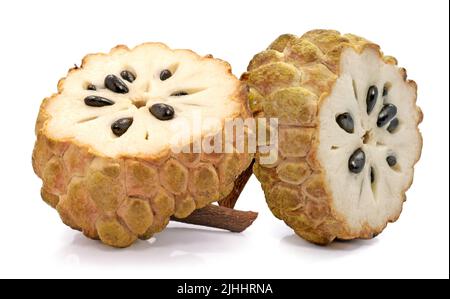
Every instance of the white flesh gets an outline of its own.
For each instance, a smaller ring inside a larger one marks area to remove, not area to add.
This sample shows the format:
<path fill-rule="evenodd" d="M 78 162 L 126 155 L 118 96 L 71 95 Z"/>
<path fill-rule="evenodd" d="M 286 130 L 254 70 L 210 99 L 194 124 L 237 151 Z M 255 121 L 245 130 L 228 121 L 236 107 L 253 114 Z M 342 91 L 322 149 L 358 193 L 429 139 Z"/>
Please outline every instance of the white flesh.
<path fill-rule="evenodd" d="M 421 141 L 417 128 L 420 115 L 415 106 L 415 89 L 404 81 L 398 67 L 384 63 L 374 50 L 367 49 L 359 55 L 353 49 L 347 49 L 342 54 L 340 67 L 341 73 L 330 95 L 325 99 L 320 112 L 320 137 L 319 160 L 326 171 L 326 177 L 333 196 L 333 203 L 335 211 L 346 219 L 351 230 L 357 232 L 365 225 L 376 227 L 384 226 L 388 220 L 394 220 L 400 212 L 402 206 L 404 190 L 408 188 L 413 176 L 413 166 L 419 154 Z M 393 134 L 386 131 L 387 125 L 379 129 L 376 124 L 378 115 L 384 103 L 391 103 L 397 106 L 397 117 L 401 123 Z M 351 173 L 348 168 L 349 157 L 359 147 L 366 153 L 366 163 L 362 172 L 358 174 Z M 345 112 L 351 113 L 355 124 L 355 134 L 346 133 L 336 122 L 336 116 Z M 378 101 L 369 116 L 366 112 L 366 94 L 371 84 L 378 87 Z M 386 161 L 387 155 L 396 155 L 397 165 L 391 168 Z M 388 95 L 384 99 L 382 96 L 383 88 L 386 83 L 390 84 Z M 375 181 L 371 185 L 370 174 L 370 166 L 375 169 Z M 370 136 L 364 144 L 363 137 L 369 132 Z"/>
<path fill-rule="evenodd" d="M 113 158 L 124 155 L 135 156 L 144 156 L 155 155 L 173 145 L 186 141 L 191 142 L 203 136 L 218 133 L 221 129 L 221 123 L 227 118 L 239 114 L 242 105 L 230 100 L 236 90 L 237 79 L 229 74 L 226 64 L 214 59 L 204 59 L 189 51 L 183 50 L 171 50 L 159 44 L 145 44 L 130 51 L 126 50 L 115 51 L 110 55 L 96 55 L 85 64 L 81 70 L 69 74 L 65 81 L 62 93 L 52 100 L 47 108 L 51 118 L 47 124 L 47 134 L 54 139 L 70 139 L 87 146 L 102 154 Z M 111 73 L 119 77 L 122 70 L 128 70 L 136 74 L 136 79 L 132 84 L 124 80 L 130 91 L 126 94 L 114 93 L 104 87 L 104 78 Z M 158 120 L 149 111 L 149 107 L 155 103 L 164 103 L 173 106 L 175 110 L 175 118 L 169 121 Z M 113 134 L 110 127 L 116 119 L 133 116 L 133 124 L 120 138 Z M 115 105 L 102 107 L 90 107 L 85 105 L 84 98 L 90 95 L 98 95 L 114 101 Z M 209 125 L 193 132 L 194 118 L 199 116 L 204 120 L 209 117 L 218 120 L 215 125 Z M 165 81 L 160 81 L 160 72 L 168 68 L 174 75 Z M 179 91 L 186 91 L 190 95 L 177 97 L 170 95 Z M 89 82 L 97 86 L 97 91 L 85 90 Z M 145 106 L 139 108 L 132 103 L 145 102 Z"/>

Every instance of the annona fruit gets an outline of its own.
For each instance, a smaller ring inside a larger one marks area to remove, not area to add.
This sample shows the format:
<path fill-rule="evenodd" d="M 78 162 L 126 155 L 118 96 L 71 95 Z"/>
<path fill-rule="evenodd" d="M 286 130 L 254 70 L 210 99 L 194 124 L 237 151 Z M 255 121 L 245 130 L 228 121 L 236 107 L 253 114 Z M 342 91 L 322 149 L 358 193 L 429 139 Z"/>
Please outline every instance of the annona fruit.
<path fill-rule="evenodd" d="M 422 121 L 422 112 L 416 105 L 416 83 L 407 79 L 405 69 L 398 67 L 395 58 L 383 55 L 379 46 L 363 38 L 350 34 L 341 35 L 338 31 L 324 30 L 313 30 L 300 37 L 288 34 L 280 36 L 264 51 L 254 56 L 242 78 L 250 87 L 249 98 L 251 109 L 256 117 L 278 118 L 278 145 L 278 156 L 272 164 L 261 164 L 262 153 L 258 154 L 254 170 L 263 187 L 268 205 L 276 217 L 285 221 L 299 236 L 318 244 L 326 244 L 336 239 L 371 238 L 381 232 L 389 222 L 393 222 L 399 217 L 405 197 L 405 192 L 411 185 L 413 178 L 413 168 L 421 153 L 422 139 L 417 125 Z M 261 146 L 271 146 L 264 139 Z"/>
<path fill-rule="evenodd" d="M 202 57 L 189 50 L 172 50 L 160 43 L 147 43 L 131 49 L 120 45 L 107 54 L 96 54 L 85 56 L 81 66 L 70 70 L 67 76 L 58 83 L 58 93 L 44 100 L 41 106 L 36 125 L 37 139 L 33 154 L 33 166 L 36 173 L 43 181 L 42 198 L 58 211 L 64 223 L 91 238 L 98 239 L 111 246 L 127 247 L 138 238 L 145 239 L 164 229 L 172 215 L 178 219 L 187 217 L 195 210 L 224 198 L 234 190 L 235 179 L 248 167 L 252 160 L 251 154 L 234 151 L 226 153 L 194 153 L 193 144 L 208 137 L 221 135 L 225 120 L 249 116 L 246 100 L 246 90 L 238 79 L 232 75 L 229 64 L 210 56 Z M 210 118 L 220 121 L 215 125 L 204 125 L 198 130 L 185 130 L 200 116 L 202 120 Z M 191 148 L 191 153 L 179 152 L 172 149 L 176 146 L 181 149 Z"/>

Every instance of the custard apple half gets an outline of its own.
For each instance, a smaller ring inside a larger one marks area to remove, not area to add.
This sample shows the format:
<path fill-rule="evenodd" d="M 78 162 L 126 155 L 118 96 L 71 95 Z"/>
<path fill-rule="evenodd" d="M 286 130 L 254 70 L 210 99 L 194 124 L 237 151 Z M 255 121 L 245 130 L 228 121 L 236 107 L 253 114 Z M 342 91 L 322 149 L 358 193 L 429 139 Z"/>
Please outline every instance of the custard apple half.
<path fill-rule="evenodd" d="M 416 83 L 407 79 L 406 70 L 398 67 L 395 58 L 383 55 L 379 46 L 363 38 L 350 34 L 341 35 L 338 31 L 324 30 L 313 30 L 300 37 L 288 34 L 280 36 L 264 51 L 254 56 L 242 78 L 250 87 L 249 98 L 250 106 L 254 116 L 279 118 L 278 156 L 272 164 L 261 164 L 262 153 L 257 154 L 254 170 L 263 187 L 268 205 L 275 216 L 285 221 L 299 236 L 318 244 L 327 244 L 335 239 L 372 238 L 383 230 L 388 222 L 393 222 L 399 217 L 405 197 L 405 192 L 411 185 L 413 178 L 413 167 L 421 155 L 422 138 L 417 126 L 422 120 L 422 112 L 416 105 Z M 263 140 L 261 146 L 274 146 Z"/>
<path fill-rule="evenodd" d="M 238 79 L 232 75 L 230 65 L 209 55 L 202 57 L 189 50 L 172 50 L 160 43 L 146 43 L 131 49 L 120 45 L 107 54 L 94 54 L 84 57 L 81 67 L 72 68 L 66 77 L 58 82 L 58 93 L 44 100 L 41 106 L 36 126 L 37 139 L 33 154 L 33 166 L 36 173 L 43 181 L 41 193 L 44 200 L 58 211 L 64 223 L 90 237 L 116 247 L 127 247 L 138 238 L 146 239 L 165 228 L 171 216 L 178 219 L 187 217 L 195 210 L 224 198 L 235 189 L 235 179 L 252 163 L 252 155 L 234 150 L 230 153 L 192 152 L 195 142 L 221 134 L 227 119 L 244 118 L 249 116 L 246 99 L 246 90 Z M 190 128 L 197 118 L 217 120 L 197 130 Z M 191 149 L 190 153 L 174 151 L 174 147 Z"/>

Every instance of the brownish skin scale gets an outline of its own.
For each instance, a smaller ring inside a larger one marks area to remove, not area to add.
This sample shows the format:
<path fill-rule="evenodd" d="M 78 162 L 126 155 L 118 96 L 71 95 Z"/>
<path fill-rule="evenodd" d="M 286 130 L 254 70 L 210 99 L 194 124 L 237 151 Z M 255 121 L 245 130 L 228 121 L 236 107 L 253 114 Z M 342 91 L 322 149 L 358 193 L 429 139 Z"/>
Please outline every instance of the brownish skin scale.
<path fill-rule="evenodd" d="M 40 108 L 35 130 L 37 138 L 32 158 L 34 172 L 44 181 L 41 191 L 42 199 L 58 211 L 63 222 L 72 228 L 83 232 L 87 237 L 100 240 L 107 245 L 123 248 L 129 246 L 138 239 L 147 239 L 164 229 L 172 216 L 179 218 L 186 218 L 195 210 L 226 197 L 233 191 L 235 179 L 249 166 L 253 159 L 252 155 L 243 153 L 225 154 L 217 154 L 173 153 L 169 148 L 156 155 L 139 158 L 125 156 L 113 159 L 106 157 L 87 146 L 78 143 L 74 140 L 56 140 L 49 137 L 46 132 L 46 123 L 50 117 L 46 111 L 47 106 L 64 88 L 64 78 L 58 82 L 58 93 L 44 100 Z M 236 91 L 230 100 L 243 104 L 240 113 L 231 117 L 249 117 L 250 113 L 247 104 L 247 88 L 236 79 Z M 97 55 L 109 55 L 100 53 L 85 56 L 81 66 L 70 69 L 68 74 L 79 71 L 88 60 L 95 59 Z M 131 51 L 125 46 L 118 46 L 111 50 L 111 55 L 115 51 Z M 228 63 L 215 59 L 218 63 L 227 65 L 227 75 L 232 76 L 231 69 Z M 214 59 L 211 55 L 201 57 L 189 50 L 184 50 L 194 54 L 200 59 Z M 137 47 L 156 44 L 148 43 Z M 167 46 L 158 43 L 162 48 Z"/>
<path fill-rule="evenodd" d="M 340 215 L 333 207 L 333 198 L 325 179 L 326 171 L 318 161 L 317 152 L 319 144 L 319 112 L 324 101 L 330 93 L 340 73 L 339 64 L 342 51 L 347 48 L 352 48 L 359 53 L 368 48 L 375 49 L 385 63 L 394 65 L 398 64 L 395 58 L 383 55 L 378 45 L 357 36 L 349 34 L 343 35 L 336 31 L 328 30 L 313 30 L 300 37 L 288 34 L 282 35 L 273 42 L 267 50 L 255 55 L 241 79 L 250 86 L 249 101 L 251 110 L 255 117 L 279 117 L 279 153 L 277 162 L 270 166 L 258 164 L 260 154 L 257 154 L 254 172 L 261 183 L 269 206 L 275 216 L 284 221 L 301 237 L 316 244 L 325 245 L 336 239 L 372 238 L 378 234 L 386 227 L 387 223 L 396 221 L 400 213 L 381 226 L 373 228 L 366 223 L 359 232 L 352 233 L 344 215 Z M 406 69 L 399 69 L 405 81 L 417 91 L 416 82 L 407 79 Z M 419 117 L 418 124 L 422 121 L 423 115 L 418 106 Z M 422 146 L 422 139 L 420 139 L 420 150 Z M 411 186 L 411 181 L 404 192 Z M 415 162 L 421 157 L 419 153 Z M 403 192 L 404 202 L 406 197 Z"/>

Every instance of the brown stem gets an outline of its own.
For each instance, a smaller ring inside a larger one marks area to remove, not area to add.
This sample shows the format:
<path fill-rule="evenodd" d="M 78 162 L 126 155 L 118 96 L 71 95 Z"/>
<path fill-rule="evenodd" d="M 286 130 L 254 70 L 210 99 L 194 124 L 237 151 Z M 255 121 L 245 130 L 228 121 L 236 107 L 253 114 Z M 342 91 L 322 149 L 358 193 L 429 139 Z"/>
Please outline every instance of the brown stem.
<path fill-rule="evenodd" d="M 225 197 L 219 201 L 219 205 L 222 206 L 230 208 L 234 208 L 234 207 L 239 196 L 247 182 L 251 176 L 253 172 L 253 168 L 254 160 L 253 160 L 247 169 L 241 173 L 235 181 L 234 188 L 230 193 L 230 194 Z"/>
<path fill-rule="evenodd" d="M 170 220 L 186 223 L 224 229 L 233 232 L 241 232 L 251 225 L 258 215 L 256 212 L 236 210 L 222 206 L 212 205 L 212 204 L 203 208 L 196 210 L 186 218 L 181 219 L 173 217 Z"/>
<path fill-rule="evenodd" d="M 233 190 L 224 198 L 219 201 L 219 206 L 215 205 L 209 205 L 203 208 L 196 210 L 187 217 L 182 219 L 173 217 L 170 219 L 174 221 L 223 229 L 235 232 L 241 232 L 251 225 L 256 218 L 258 214 L 254 212 L 248 211 L 246 212 L 233 209 L 240 194 L 252 174 L 252 170 L 254 161 L 253 161 L 246 170 L 239 175 L 235 182 Z"/>

